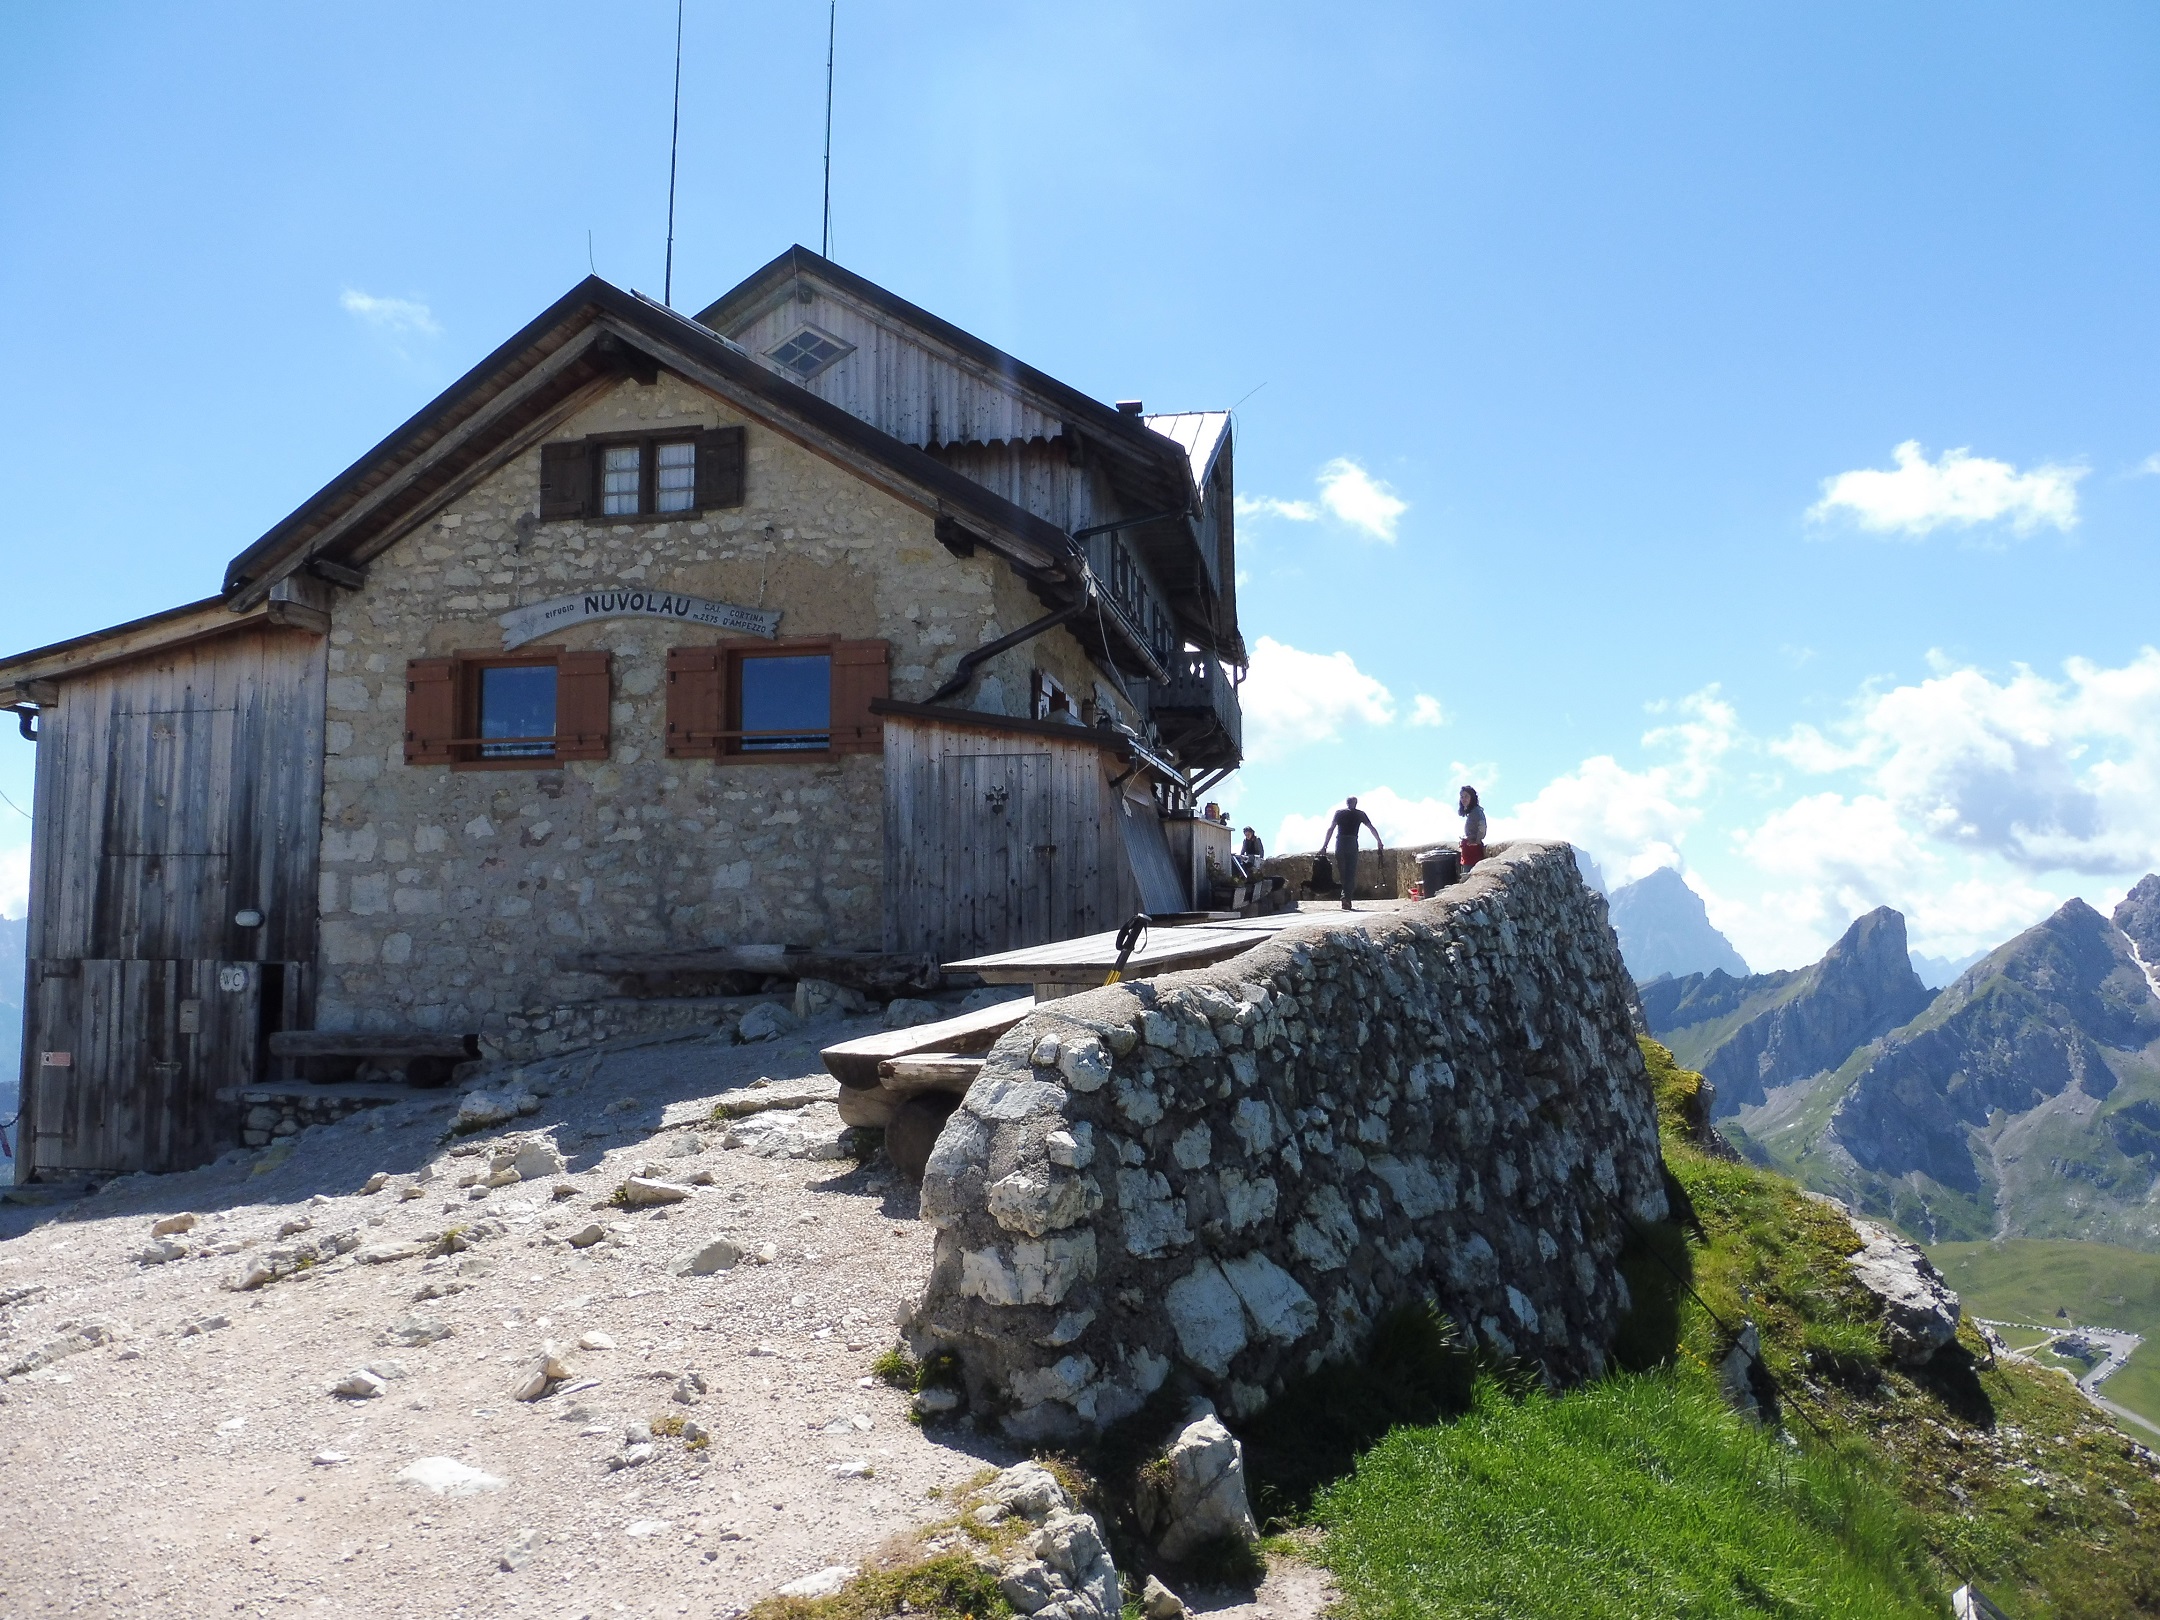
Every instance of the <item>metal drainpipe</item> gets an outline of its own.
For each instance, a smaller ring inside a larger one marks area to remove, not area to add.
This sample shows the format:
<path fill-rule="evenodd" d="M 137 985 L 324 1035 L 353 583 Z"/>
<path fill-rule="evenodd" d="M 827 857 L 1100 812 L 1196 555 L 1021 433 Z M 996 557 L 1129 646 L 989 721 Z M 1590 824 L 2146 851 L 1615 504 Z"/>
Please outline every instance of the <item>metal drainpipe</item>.
<path fill-rule="evenodd" d="M 977 668 L 987 660 L 1071 620 L 1084 611 L 1090 598 L 1084 594 L 1080 601 L 1059 609 L 1003 637 L 977 648 L 963 656 L 952 677 L 926 701 L 933 705 L 941 703 L 963 691 L 971 682 Z"/>
<path fill-rule="evenodd" d="M 11 705 L 10 709 L 17 719 L 21 737 L 25 740 L 34 743 L 39 739 L 39 728 L 36 724 L 40 711 L 34 706 L 21 705 Z"/>

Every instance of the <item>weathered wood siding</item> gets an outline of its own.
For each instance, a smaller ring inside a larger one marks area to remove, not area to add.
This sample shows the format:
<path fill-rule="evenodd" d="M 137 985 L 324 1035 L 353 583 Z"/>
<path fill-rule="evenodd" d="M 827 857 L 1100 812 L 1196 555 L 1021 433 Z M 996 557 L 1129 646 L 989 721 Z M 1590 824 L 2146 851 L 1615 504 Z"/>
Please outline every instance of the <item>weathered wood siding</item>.
<path fill-rule="evenodd" d="M 888 718 L 885 736 L 885 881 L 888 950 L 935 952 L 942 960 L 1030 946 L 1114 928 L 1138 907 L 1137 891 L 1118 828 L 1118 792 L 1107 780 L 1115 765 L 1096 744 Z"/>
<path fill-rule="evenodd" d="M 265 626 L 67 681 L 41 719 L 28 940 L 30 995 L 24 1057 L 26 1171 L 166 1170 L 202 1162 L 238 1141 L 235 1108 L 217 1093 L 256 1079 L 263 1034 L 304 1014 L 313 969 L 323 748 L 324 647 L 319 637 Z M 260 927 L 241 927 L 234 918 L 248 909 L 263 914 Z"/>
<path fill-rule="evenodd" d="M 919 446 L 963 442 L 1024 441 L 1055 438 L 1063 431 L 1063 419 L 1020 396 L 1016 383 L 924 335 L 890 326 L 859 305 L 820 286 L 809 304 L 789 296 L 727 335 L 761 358 L 807 323 L 854 348 L 804 384 L 812 392 L 900 440 Z"/>

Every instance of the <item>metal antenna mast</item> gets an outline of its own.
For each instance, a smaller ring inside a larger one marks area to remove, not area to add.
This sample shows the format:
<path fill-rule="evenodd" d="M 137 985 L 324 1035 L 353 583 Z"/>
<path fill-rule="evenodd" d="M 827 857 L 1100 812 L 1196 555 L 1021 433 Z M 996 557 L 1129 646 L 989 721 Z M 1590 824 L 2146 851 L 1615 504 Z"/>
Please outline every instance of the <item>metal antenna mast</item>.
<path fill-rule="evenodd" d="M 833 71 L 837 0 L 829 0 L 828 65 L 827 102 L 825 136 L 823 216 L 821 244 L 821 256 L 830 259 L 830 231 L 831 209 L 830 195 L 833 101 Z"/>
<path fill-rule="evenodd" d="M 679 135 L 680 91 L 684 0 L 678 0 L 678 17 L 675 53 L 673 114 L 671 128 L 670 171 L 663 303 L 672 308 L 672 256 L 674 229 L 677 158 Z"/>

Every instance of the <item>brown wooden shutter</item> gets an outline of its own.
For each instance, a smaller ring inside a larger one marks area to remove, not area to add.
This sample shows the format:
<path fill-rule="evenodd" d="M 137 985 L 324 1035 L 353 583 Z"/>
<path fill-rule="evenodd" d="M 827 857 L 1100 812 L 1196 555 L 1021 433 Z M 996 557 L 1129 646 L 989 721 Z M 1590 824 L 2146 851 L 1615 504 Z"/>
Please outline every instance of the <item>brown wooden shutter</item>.
<path fill-rule="evenodd" d="M 404 760 L 409 765 L 452 764 L 455 756 L 450 742 L 457 736 L 456 660 L 445 658 L 422 658 L 408 661 L 404 746 Z"/>
<path fill-rule="evenodd" d="M 725 724 L 725 679 L 727 664 L 726 650 L 715 646 L 674 647 L 668 652 L 665 715 L 666 734 L 665 753 L 668 758 L 715 758 L 723 751 L 718 733 Z"/>
<path fill-rule="evenodd" d="M 697 505 L 701 510 L 742 506 L 745 500 L 746 468 L 746 430 L 742 425 L 701 430 L 696 441 L 695 476 Z"/>
<path fill-rule="evenodd" d="M 889 696 L 889 643 L 882 640 L 866 641 L 842 641 L 835 645 L 832 657 L 831 704 L 831 748 L 836 753 L 878 753 L 883 751 L 883 719 L 870 711 L 869 702 Z"/>
<path fill-rule="evenodd" d="M 581 518 L 589 514 L 591 482 L 591 458 L 588 447 L 582 440 L 544 444 L 541 448 L 540 517 L 543 522 Z"/>
<path fill-rule="evenodd" d="M 609 754 L 611 683 L 611 655 L 605 651 L 564 651 L 557 657 L 556 727 L 556 757 L 560 760 L 605 760 Z"/>

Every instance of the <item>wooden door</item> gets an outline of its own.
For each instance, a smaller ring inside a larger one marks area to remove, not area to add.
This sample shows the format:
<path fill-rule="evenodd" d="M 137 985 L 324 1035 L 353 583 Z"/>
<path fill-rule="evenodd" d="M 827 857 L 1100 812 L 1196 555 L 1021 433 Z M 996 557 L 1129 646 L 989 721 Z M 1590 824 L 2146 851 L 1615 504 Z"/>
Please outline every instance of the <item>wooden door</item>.
<path fill-rule="evenodd" d="M 256 1079 L 264 1031 L 264 966 L 251 962 L 98 959 L 33 964 L 36 1045 L 27 1062 L 36 1092 L 31 1147 L 41 1170 L 62 1175 L 186 1169 L 206 1162 L 239 1141 L 239 1089 Z"/>
<path fill-rule="evenodd" d="M 25 1033 L 22 1177 L 175 1170 L 206 1162 L 239 1142 L 238 1089 L 262 1078 L 267 1033 L 308 1019 L 315 931 L 315 864 L 320 832 L 325 661 L 321 639 L 292 630 L 247 631 L 68 681 L 40 723 L 30 910 L 30 992 Z"/>
<path fill-rule="evenodd" d="M 934 888 L 947 919 L 948 950 L 964 956 L 1011 949 L 1049 939 L 1049 885 L 1054 880 L 1056 849 L 1049 833 L 1047 753 L 949 754 L 935 762 L 932 801 L 942 835 L 942 862 Z"/>

